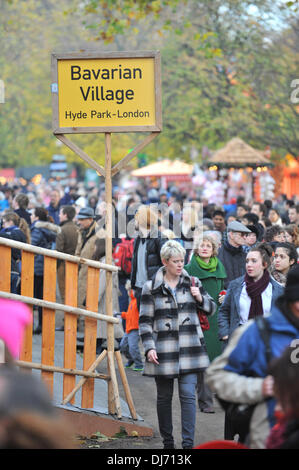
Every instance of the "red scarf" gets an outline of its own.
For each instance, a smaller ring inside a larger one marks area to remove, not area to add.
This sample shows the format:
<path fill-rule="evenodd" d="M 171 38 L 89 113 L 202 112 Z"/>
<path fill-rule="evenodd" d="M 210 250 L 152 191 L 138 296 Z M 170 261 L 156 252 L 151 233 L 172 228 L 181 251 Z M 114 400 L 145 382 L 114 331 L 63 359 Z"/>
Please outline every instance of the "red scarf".
<path fill-rule="evenodd" d="M 245 276 L 245 280 L 247 293 L 251 300 L 251 304 L 249 314 L 249 320 L 263 314 L 263 310 L 262 299 L 261 294 L 267 287 L 270 281 L 270 276 L 268 270 L 266 269 L 262 277 L 258 281 L 254 281 L 252 277 L 250 277 L 246 272 Z"/>

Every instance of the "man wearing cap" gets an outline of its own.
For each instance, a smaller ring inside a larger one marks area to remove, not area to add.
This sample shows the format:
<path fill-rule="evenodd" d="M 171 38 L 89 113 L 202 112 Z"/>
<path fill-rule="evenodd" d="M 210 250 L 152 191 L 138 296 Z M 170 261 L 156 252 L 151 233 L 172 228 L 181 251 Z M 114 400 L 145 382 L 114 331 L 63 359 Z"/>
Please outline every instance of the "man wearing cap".
<path fill-rule="evenodd" d="M 89 207 L 82 207 L 77 215 L 76 219 L 79 226 L 79 231 L 78 240 L 75 253 L 75 256 L 77 256 L 88 259 L 92 259 L 94 252 L 96 237 L 96 226 L 94 210 Z M 87 266 L 84 264 L 80 264 L 79 268 L 78 287 L 78 308 L 85 308 L 83 304 L 86 296 L 87 272 Z M 79 318 L 78 325 L 78 330 L 83 332 L 83 327 L 82 323 L 81 318 Z"/>
<path fill-rule="evenodd" d="M 246 254 L 242 247 L 245 243 L 246 245 L 244 237 L 247 234 L 251 232 L 245 225 L 237 221 L 233 221 L 228 224 L 227 228 L 228 240 L 223 242 L 218 254 L 218 257 L 224 266 L 227 274 L 227 278 L 224 282 L 224 288 L 226 289 L 230 281 L 231 281 L 245 274 L 245 266 Z"/>
<path fill-rule="evenodd" d="M 276 421 L 274 412 L 276 403 L 273 397 L 273 378 L 267 374 L 268 362 L 266 358 L 266 349 L 255 321 L 251 320 L 234 331 L 224 352 L 213 361 L 206 371 L 206 382 L 209 386 L 221 399 L 242 404 L 256 404 L 250 423 L 250 430 L 246 444 L 251 448 L 265 448 L 266 441 L 271 429 L 275 425 Z M 280 357 L 289 345 L 294 349 L 289 359 L 299 365 L 299 266 L 298 265 L 288 272 L 285 289 L 271 309 L 271 315 L 267 317 L 266 321 L 269 338 L 271 357 L 273 359 Z"/>

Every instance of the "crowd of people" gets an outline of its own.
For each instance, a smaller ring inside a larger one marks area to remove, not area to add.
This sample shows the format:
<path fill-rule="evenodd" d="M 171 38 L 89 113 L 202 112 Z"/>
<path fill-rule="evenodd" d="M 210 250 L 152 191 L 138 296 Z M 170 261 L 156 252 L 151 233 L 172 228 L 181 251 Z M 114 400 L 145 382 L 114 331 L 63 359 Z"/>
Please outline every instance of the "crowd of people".
<path fill-rule="evenodd" d="M 254 411 L 249 435 L 241 436 L 226 412 L 224 438 L 232 441 L 236 435 L 251 448 L 273 447 L 275 439 L 270 436 L 275 423 L 275 407 L 279 401 L 284 411 L 284 421 L 280 428 L 290 430 L 298 436 L 297 406 L 293 403 L 290 418 L 285 408 L 292 399 L 292 394 L 285 398 L 279 362 L 269 372 L 255 319 L 265 317 L 270 330 L 273 358 L 278 359 L 294 339 L 299 339 L 298 309 L 299 299 L 298 253 L 299 249 L 299 205 L 296 197 L 288 199 L 283 195 L 273 201 L 245 201 L 243 196 L 219 206 L 199 197 L 191 198 L 174 186 L 162 189 L 139 185 L 132 190 L 123 191 L 119 186 L 113 189 L 113 251 L 125 242 L 132 241 L 130 271 L 123 269 L 113 275 L 113 311 L 122 318 L 115 336 L 121 351 L 126 358 L 126 367 L 155 378 L 157 390 L 157 410 L 159 426 L 164 448 L 174 448 L 172 430 L 171 407 L 174 379 L 178 379 L 182 418 L 182 448 L 192 448 L 194 444 L 196 401 L 201 412 L 215 413 L 215 395 L 221 399 L 246 404 L 259 404 Z M 2 222 L 0 236 L 90 259 L 105 261 L 106 216 L 105 187 L 84 188 L 80 183 L 66 188 L 58 186 L 2 188 L 0 203 Z M 11 291 L 18 294 L 21 269 L 20 250 L 14 249 L 12 255 Z M 43 295 L 43 256 L 35 255 L 34 296 L 40 299 Z M 84 309 L 88 268 L 83 264 L 79 269 L 78 286 L 78 306 Z M 61 302 L 65 301 L 64 264 L 61 260 L 58 264 L 58 285 Z M 99 312 L 105 314 L 105 279 L 100 278 Z M 101 324 L 98 330 L 97 353 L 105 346 L 105 327 Z M 290 377 L 298 389 L 299 374 L 290 366 Z M 40 308 L 35 334 L 42 332 L 42 312 Z M 280 434 L 279 445 L 286 445 L 287 439 Z M 78 330 L 83 331 L 83 320 L 79 317 Z M 277 376 L 277 386 L 272 383 Z"/>

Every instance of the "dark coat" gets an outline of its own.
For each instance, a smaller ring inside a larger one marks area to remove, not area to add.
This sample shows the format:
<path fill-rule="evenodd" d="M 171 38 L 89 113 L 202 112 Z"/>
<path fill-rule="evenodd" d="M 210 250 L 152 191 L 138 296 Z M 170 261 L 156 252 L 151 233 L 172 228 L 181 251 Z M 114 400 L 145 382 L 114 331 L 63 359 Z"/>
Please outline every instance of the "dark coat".
<path fill-rule="evenodd" d="M 239 326 L 240 322 L 240 298 L 243 287 L 244 281 L 244 276 L 241 276 L 230 283 L 226 294 L 225 299 L 219 310 L 218 314 L 218 318 L 219 338 L 229 335 Z M 283 294 L 284 290 L 283 286 L 275 281 L 271 276 L 270 278 L 270 282 L 272 285 L 272 289 L 271 310 L 275 304 L 277 298 Z"/>
<path fill-rule="evenodd" d="M 22 208 L 21 208 L 14 210 L 14 212 L 26 221 L 29 227 L 31 226 L 31 216 L 30 212 L 29 212 Z"/>
<path fill-rule="evenodd" d="M 24 233 L 17 227 L 16 226 L 12 226 L 2 230 L 0 233 L 0 237 L 10 239 L 19 242 L 26 243 L 26 237 Z M 19 272 L 18 263 L 19 260 L 21 260 L 21 253 L 20 249 L 12 248 L 11 265 L 11 271 L 18 272 Z"/>
<path fill-rule="evenodd" d="M 224 283 L 224 288 L 227 289 L 229 282 L 245 274 L 246 258 L 247 255 L 242 248 L 243 247 L 236 248 L 231 245 L 227 242 L 224 242 L 221 246 L 218 253 L 218 258 L 222 263 L 226 271 L 227 277 Z"/>
<path fill-rule="evenodd" d="M 52 223 L 48 222 L 41 221 L 37 221 L 32 224 L 31 229 L 31 244 L 42 248 L 51 249 L 53 241 L 55 242 L 57 234 L 61 231 L 60 227 Z M 44 256 L 39 254 L 35 255 L 34 262 L 34 275 L 39 276 L 43 276 L 44 266 Z"/>
<path fill-rule="evenodd" d="M 51 216 L 53 219 L 55 224 L 58 225 L 59 225 L 60 221 L 59 218 L 59 214 L 61 206 L 60 202 L 57 207 L 54 207 L 50 202 L 50 205 L 46 208 L 48 212 L 49 216 Z"/>
<path fill-rule="evenodd" d="M 169 239 L 163 238 L 160 232 L 157 232 L 153 235 L 149 234 L 146 240 L 146 262 L 147 276 L 149 281 L 162 265 L 160 254 L 161 249 L 164 243 Z M 134 290 L 135 287 L 137 267 L 137 259 L 138 249 L 141 239 L 142 238 L 138 235 L 134 242 L 134 247 L 132 263 L 131 282 L 131 286 Z"/>
<path fill-rule="evenodd" d="M 176 299 L 164 283 L 164 277 L 165 268 L 161 267 L 151 281 L 146 282 L 142 291 L 139 324 L 140 335 L 143 343 L 145 354 L 152 349 L 156 349 L 159 365 L 146 361 L 143 375 L 175 378 L 182 374 L 199 372 L 203 370 L 210 364 L 198 315 L 198 310 L 202 309 L 207 315 L 212 315 L 216 309 L 216 305 L 212 298 L 205 292 L 199 280 L 195 278 L 196 286 L 200 287 L 203 298 L 202 304 L 198 303 L 191 294 L 191 278 L 184 269 L 176 289 Z"/>

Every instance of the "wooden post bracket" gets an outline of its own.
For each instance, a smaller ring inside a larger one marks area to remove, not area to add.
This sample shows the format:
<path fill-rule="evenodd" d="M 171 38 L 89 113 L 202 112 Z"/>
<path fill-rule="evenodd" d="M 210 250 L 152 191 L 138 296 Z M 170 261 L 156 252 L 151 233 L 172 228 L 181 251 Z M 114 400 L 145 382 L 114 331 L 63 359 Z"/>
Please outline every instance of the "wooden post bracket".
<path fill-rule="evenodd" d="M 66 145 L 69 148 L 87 163 L 96 171 L 105 178 L 106 173 L 105 169 L 101 166 L 94 160 L 85 153 L 82 149 L 69 139 L 63 134 L 54 134 L 56 138 Z M 120 171 L 145 147 L 156 137 L 161 133 L 159 132 L 153 132 L 149 135 L 141 142 L 130 152 L 111 168 L 111 173 L 112 178 Z"/>

